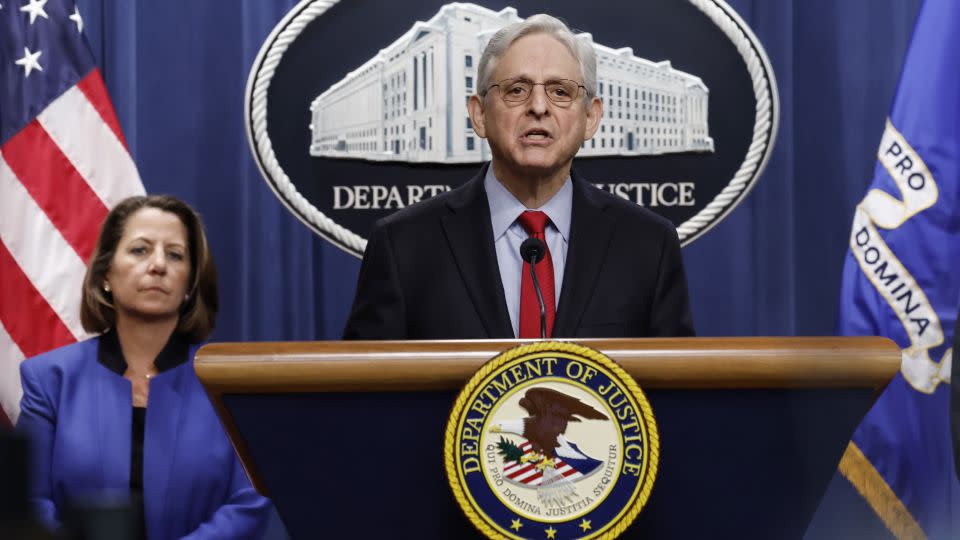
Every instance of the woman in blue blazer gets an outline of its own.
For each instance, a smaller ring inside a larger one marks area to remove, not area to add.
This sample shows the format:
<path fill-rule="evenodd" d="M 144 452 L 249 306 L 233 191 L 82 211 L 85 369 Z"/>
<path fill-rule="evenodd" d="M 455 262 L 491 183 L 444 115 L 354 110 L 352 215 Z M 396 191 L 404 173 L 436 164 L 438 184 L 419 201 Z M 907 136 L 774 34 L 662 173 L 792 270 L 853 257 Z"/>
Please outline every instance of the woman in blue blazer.
<path fill-rule="evenodd" d="M 254 491 L 192 367 L 196 347 L 211 333 L 218 304 L 216 272 L 200 219 L 188 205 L 167 195 L 128 198 L 108 213 L 84 281 L 81 320 L 85 329 L 100 336 L 43 354 L 21 363 L 23 394 L 17 430 L 32 437 L 34 469 L 32 495 L 39 517 L 52 528 L 58 527 L 71 503 L 127 493 L 142 511 L 139 532 L 150 540 L 178 539 L 260 539 L 269 516 L 269 501 Z"/>

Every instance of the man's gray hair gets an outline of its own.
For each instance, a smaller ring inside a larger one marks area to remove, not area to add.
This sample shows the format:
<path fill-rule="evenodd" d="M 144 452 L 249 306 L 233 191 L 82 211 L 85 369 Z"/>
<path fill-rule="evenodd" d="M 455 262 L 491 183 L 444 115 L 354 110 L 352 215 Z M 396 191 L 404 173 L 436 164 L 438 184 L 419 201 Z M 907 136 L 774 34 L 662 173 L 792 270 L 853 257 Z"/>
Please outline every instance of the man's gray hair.
<path fill-rule="evenodd" d="M 478 68 L 478 94 L 484 99 L 491 85 L 497 82 L 490 79 L 499 60 L 513 43 L 524 36 L 541 33 L 551 36 L 564 44 L 579 64 L 582 77 L 582 83 L 585 88 L 585 100 L 589 100 L 596 96 L 597 82 L 596 53 L 589 38 L 576 36 L 564 22 L 548 14 L 536 14 L 523 21 L 505 26 L 493 35 L 482 53 Z"/>

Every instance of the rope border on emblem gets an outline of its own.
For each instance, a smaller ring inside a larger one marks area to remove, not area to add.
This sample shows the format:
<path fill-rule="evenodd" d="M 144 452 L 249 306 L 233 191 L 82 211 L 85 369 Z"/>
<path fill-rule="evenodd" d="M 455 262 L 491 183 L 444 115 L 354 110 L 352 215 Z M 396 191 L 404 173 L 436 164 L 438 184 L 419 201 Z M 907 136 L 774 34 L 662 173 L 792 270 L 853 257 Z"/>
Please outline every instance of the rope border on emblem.
<path fill-rule="evenodd" d="M 337 223 L 318 209 L 298 191 L 279 163 L 267 132 L 267 96 L 271 81 L 284 53 L 308 24 L 341 0 L 303 0 L 284 17 L 265 41 L 255 61 L 247 82 L 244 111 L 248 142 L 258 167 L 270 188 L 295 216 L 320 235 L 360 258 L 367 245 L 367 240 Z M 744 160 L 732 179 L 706 207 L 676 228 L 682 245 L 686 245 L 709 230 L 725 215 L 735 208 L 734 202 L 747 194 L 767 164 L 779 121 L 779 102 L 773 70 L 769 60 L 754 35 L 739 16 L 721 0 L 687 0 L 718 26 L 733 43 L 745 62 L 751 78 L 756 101 L 754 135 Z"/>
<path fill-rule="evenodd" d="M 267 132 L 267 96 L 271 81 L 283 55 L 291 44 L 308 24 L 340 1 L 338 0 L 302 0 L 275 28 L 262 47 L 254 63 L 255 69 L 251 71 L 246 88 L 245 110 L 248 140 L 256 162 L 268 184 L 284 205 L 293 211 L 295 215 L 322 236 L 357 256 L 363 253 L 367 244 L 367 240 L 338 224 L 319 210 L 298 191 L 279 163 Z"/>
<path fill-rule="evenodd" d="M 721 0 L 688 0 L 692 4 L 713 21 L 732 42 L 744 60 L 753 83 L 754 96 L 756 100 L 754 134 L 744 160 L 729 184 L 705 207 L 677 228 L 679 239 L 685 245 L 710 230 L 725 215 L 735 208 L 734 201 L 747 195 L 754 184 L 753 180 L 762 173 L 769 159 L 779 122 L 779 102 L 776 82 L 772 66 L 764 51 L 759 45 L 756 37 L 741 18 Z"/>
<path fill-rule="evenodd" d="M 541 341 L 515 347 L 503 352 L 484 364 L 470 379 L 457 396 L 448 419 L 444 437 L 444 464 L 449 485 L 458 504 L 472 524 L 489 538 L 504 539 L 508 538 L 481 518 L 468 500 L 461 485 L 455 480 L 458 476 L 457 465 L 454 455 L 454 445 L 461 415 L 473 391 L 483 379 L 505 364 L 519 357 L 534 353 L 549 351 L 579 355 L 594 361 L 614 373 L 630 392 L 640 408 L 648 432 L 647 451 L 649 457 L 648 472 L 636 501 L 614 526 L 599 536 L 591 537 L 603 540 L 615 539 L 630 526 L 647 502 L 658 472 L 659 460 L 659 435 L 654 413 L 642 389 L 622 367 L 600 351 L 573 342 Z"/>

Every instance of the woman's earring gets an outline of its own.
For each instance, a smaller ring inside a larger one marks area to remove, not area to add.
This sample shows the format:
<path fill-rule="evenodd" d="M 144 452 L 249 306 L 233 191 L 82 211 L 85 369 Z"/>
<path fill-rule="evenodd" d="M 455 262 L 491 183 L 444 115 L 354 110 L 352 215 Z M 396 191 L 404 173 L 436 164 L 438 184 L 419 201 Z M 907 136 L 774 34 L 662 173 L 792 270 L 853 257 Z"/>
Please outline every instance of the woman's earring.
<path fill-rule="evenodd" d="M 110 293 L 111 291 L 111 289 L 109 283 L 104 282 L 103 287 L 104 292 Z"/>

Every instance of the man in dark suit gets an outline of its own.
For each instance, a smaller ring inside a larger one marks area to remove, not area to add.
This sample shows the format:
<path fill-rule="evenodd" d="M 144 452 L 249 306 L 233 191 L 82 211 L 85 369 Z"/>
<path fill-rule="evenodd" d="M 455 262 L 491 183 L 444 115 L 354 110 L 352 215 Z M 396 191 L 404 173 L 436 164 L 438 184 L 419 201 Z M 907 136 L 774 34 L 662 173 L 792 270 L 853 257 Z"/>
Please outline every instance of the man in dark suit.
<path fill-rule="evenodd" d="M 475 133 L 489 142 L 493 159 L 466 185 L 393 214 L 375 224 L 362 263 L 355 300 L 343 337 L 350 339 L 540 338 L 540 308 L 529 267 L 520 257 L 519 245 L 530 236 L 543 240 L 547 248 L 545 259 L 534 267 L 543 295 L 547 337 L 611 337 L 688 336 L 694 333 L 678 237 L 672 223 L 636 205 L 598 189 L 571 170 L 572 160 L 583 143 L 594 135 L 604 114 L 601 101 L 596 96 L 596 60 L 592 44 L 575 36 L 561 21 L 546 15 L 538 15 L 506 27 L 493 36 L 484 51 L 478 69 L 478 92 L 467 104 Z"/>

